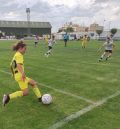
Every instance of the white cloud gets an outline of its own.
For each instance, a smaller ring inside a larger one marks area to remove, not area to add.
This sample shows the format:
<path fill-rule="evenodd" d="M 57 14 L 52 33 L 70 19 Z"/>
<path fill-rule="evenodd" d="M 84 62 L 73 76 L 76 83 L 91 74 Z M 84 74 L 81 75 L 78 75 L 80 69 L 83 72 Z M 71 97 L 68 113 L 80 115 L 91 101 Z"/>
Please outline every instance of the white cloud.
<path fill-rule="evenodd" d="M 95 1 L 96 0 L 41 0 L 47 2 L 48 3 L 52 6 L 59 5 L 63 5 L 67 7 L 72 7 L 79 6 L 83 8 L 87 8 L 91 6 Z"/>
<path fill-rule="evenodd" d="M 24 7 L 24 6 L 28 7 L 32 7 L 33 6 L 37 3 L 41 1 L 39 0 L 34 0 L 36 1 L 28 0 L 13 0 L 11 1 L 10 1 L 6 4 L 7 6 L 16 5 L 19 7 Z"/>
<path fill-rule="evenodd" d="M 110 21 L 111 21 L 111 27 L 113 26 L 120 27 L 120 22 L 119 24 L 120 18 L 120 13 L 119 15 L 120 9 L 120 4 L 119 0 L 73 0 L 13 0 L 9 0 L 6 2 L 3 1 L 5 0 L 0 0 L 0 19 L 5 20 L 26 20 L 26 13 L 25 11 L 27 7 L 30 7 L 31 11 L 31 20 L 36 21 L 47 21 L 51 22 L 54 31 L 57 31 L 58 27 L 62 26 L 64 23 L 72 21 L 72 22 L 84 25 L 88 25 L 93 22 L 96 22 L 102 25 L 104 24 L 104 20 L 106 20 L 105 23 L 107 29 Z"/>

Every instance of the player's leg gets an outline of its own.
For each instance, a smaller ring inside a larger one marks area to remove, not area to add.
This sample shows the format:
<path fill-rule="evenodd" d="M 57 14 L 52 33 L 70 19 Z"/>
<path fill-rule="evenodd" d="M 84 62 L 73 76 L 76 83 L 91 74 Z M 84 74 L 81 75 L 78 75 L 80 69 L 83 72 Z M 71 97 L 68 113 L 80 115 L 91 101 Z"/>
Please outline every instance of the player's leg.
<path fill-rule="evenodd" d="M 50 45 L 48 53 L 50 56 L 52 49 L 52 47 Z"/>
<path fill-rule="evenodd" d="M 99 60 L 99 62 L 102 60 L 107 53 L 106 50 L 101 56 Z"/>
<path fill-rule="evenodd" d="M 106 59 L 107 61 L 109 57 L 110 58 L 112 56 L 112 52 L 110 51 L 107 56 Z"/>
<path fill-rule="evenodd" d="M 49 51 L 49 47 L 48 45 L 48 50 L 45 54 L 46 58 L 48 55 Z"/>
<path fill-rule="evenodd" d="M 36 46 L 36 42 L 34 42 L 35 44 L 35 48 Z"/>
<path fill-rule="evenodd" d="M 20 87 L 21 90 L 19 91 L 14 92 L 10 94 L 4 94 L 3 99 L 3 103 L 4 107 L 11 99 L 14 99 L 18 97 L 27 96 L 29 92 L 28 89 L 28 84 L 26 80 L 24 81 L 18 81 L 18 83 Z"/>
<path fill-rule="evenodd" d="M 35 44 L 35 47 L 37 47 L 38 43 L 37 41 Z"/>
<path fill-rule="evenodd" d="M 3 105 L 5 106 L 10 100 L 18 97 L 22 97 L 23 95 L 23 91 L 18 91 L 14 92 L 10 94 L 4 94 L 3 99 Z"/>
<path fill-rule="evenodd" d="M 83 48 L 85 48 L 85 41 L 83 44 Z"/>
<path fill-rule="evenodd" d="M 50 45 L 49 47 L 48 54 L 51 54 L 52 47 Z"/>
<path fill-rule="evenodd" d="M 85 43 L 85 49 L 87 46 L 87 40 Z"/>
<path fill-rule="evenodd" d="M 37 85 L 36 81 L 35 81 L 32 79 L 30 79 L 28 83 L 32 86 L 33 90 L 33 91 L 37 97 L 40 102 L 41 100 L 41 96 L 42 96 L 40 91 Z"/>
<path fill-rule="evenodd" d="M 49 49 L 45 55 L 47 57 L 51 54 L 52 48 L 51 46 L 48 46 Z"/>
<path fill-rule="evenodd" d="M 66 40 L 66 48 L 67 46 L 67 41 L 69 40 Z"/>
<path fill-rule="evenodd" d="M 82 48 L 84 48 L 84 41 L 82 41 Z"/>
<path fill-rule="evenodd" d="M 67 45 L 67 40 L 66 39 L 64 40 L 65 46 L 66 48 Z"/>
<path fill-rule="evenodd" d="M 36 46 L 38 46 L 38 40 L 36 43 Z"/>

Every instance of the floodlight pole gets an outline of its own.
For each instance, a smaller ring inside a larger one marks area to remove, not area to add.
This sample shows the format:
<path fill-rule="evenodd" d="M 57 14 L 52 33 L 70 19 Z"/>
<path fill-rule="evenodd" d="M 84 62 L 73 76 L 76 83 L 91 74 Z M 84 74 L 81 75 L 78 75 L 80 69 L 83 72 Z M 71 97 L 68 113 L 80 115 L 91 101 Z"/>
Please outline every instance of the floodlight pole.
<path fill-rule="evenodd" d="M 105 22 L 106 20 L 104 18 L 103 25 L 103 30 L 105 30 Z"/>
<path fill-rule="evenodd" d="M 30 26 L 30 8 L 26 8 L 27 18 L 27 33 L 29 37 L 31 33 Z"/>
<path fill-rule="evenodd" d="M 111 25 L 111 21 L 109 21 L 109 31 L 110 33 Z"/>

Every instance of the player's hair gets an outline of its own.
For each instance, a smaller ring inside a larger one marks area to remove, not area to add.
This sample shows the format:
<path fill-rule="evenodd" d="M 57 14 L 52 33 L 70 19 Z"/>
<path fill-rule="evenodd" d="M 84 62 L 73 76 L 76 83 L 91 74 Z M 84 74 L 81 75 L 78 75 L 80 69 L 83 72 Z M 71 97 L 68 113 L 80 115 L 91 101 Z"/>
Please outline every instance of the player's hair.
<path fill-rule="evenodd" d="M 107 37 L 106 41 L 108 42 L 106 43 L 110 43 L 110 37 Z"/>
<path fill-rule="evenodd" d="M 52 35 L 52 39 L 55 39 L 55 37 L 56 36 Z"/>
<path fill-rule="evenodd" d="M 26 46 L 26 44 L 22 41 L 21 41 L 17 42 L 17 43 L 13 45 L 13 51 L 16 51 L 20 48 L 22 48 Z"/>

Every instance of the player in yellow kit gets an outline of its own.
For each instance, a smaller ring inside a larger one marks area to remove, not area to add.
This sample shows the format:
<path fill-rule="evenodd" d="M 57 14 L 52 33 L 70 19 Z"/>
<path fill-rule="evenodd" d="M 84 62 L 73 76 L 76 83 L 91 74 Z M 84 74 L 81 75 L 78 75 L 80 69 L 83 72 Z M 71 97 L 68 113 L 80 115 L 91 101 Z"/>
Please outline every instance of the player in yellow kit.
<path fill-rule="evenodd" d="M 19 84 L 20 90 L 10 94 L 4 94 L 3 99 L 3 105 L 5 106 L 10 100 L 18 97 L 27 96 L 29 92 L 28 89 L 28 85 L 31 85 L 33 90 L 39 101 L 41 101 L 41 94 L 38 88 L 36 83 L 33 79 L 26 77 L 26 75 L 24 69 L 24 60 L 23 55 L 25 54 L 26 50 L 26 45 L 23 41 L 19 41 L 16 45 L 13 46 L 13 50 L 17 52 L 15 54 L 10 65 L 12 73 L 14 78 L 17 82 Z"/>
<path fill-rule="evenodd" d="M 86 48 L 88 40 L 87 35 L 84 35 L 82 39 L 82 48 Z"/>
<path fill-rule="evenodd" d="M 49 38 L 47 34 L 45 37 L 45 42 L 46 46 L 48 46 L 48 42 Z"/>

